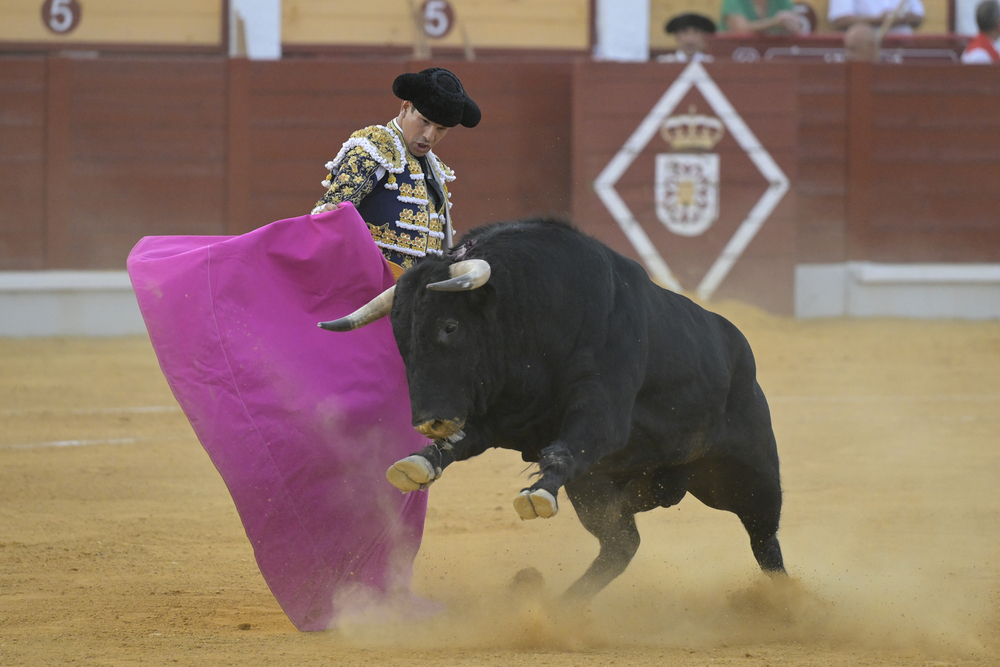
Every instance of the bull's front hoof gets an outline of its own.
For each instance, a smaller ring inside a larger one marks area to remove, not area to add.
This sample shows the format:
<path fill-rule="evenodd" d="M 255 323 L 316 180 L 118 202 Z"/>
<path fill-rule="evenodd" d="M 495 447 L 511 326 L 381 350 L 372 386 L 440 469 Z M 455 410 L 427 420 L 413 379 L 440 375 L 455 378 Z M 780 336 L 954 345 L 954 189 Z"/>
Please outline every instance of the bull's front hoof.
<path fill-rule="evenodd" d="M 543 489 L 532 491 L 525 489 L 516 497 L 513 504 L 516 511 L 522 520 L 530 520 L 538 517 L 545 518 L 550 518 L 558 512 L 558 506 L 556 498 L 549 492 Z"/>
<path fill-rule="evenodd" d="M 427 488 L 439 475 L 430 462 L 422 456 L 412 455 L 397 462 L 386 471 L 386 479 L 395 487 L 404 493 Z"/>

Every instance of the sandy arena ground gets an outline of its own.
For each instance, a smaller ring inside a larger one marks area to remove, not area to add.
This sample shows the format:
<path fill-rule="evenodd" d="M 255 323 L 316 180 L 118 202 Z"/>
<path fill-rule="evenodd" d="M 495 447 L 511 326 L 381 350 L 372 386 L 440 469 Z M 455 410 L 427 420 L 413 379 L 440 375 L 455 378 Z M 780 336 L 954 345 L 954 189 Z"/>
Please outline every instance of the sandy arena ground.
<path fill-rule="evenodd" d="M 756 351 L 761 384 L 769 397 L 783 466 L 785 506 L 780 536 L 791 581 L 778 586 L 758 572 L 739 520 L 687 498 L 678 507 L 640 515 L 643 543 L 629 570 L 600 595 L 583 617 L 563 618 L 552 601 L 596 556 L 596 542 L 579 524 L 567 502 L 553 520 L 519 521 L 510 503 L 528 476 L 517 454 L 502 451 L 451 467 L 431 492 L 424 544 L 415 566 L 414 590 L 449 606 L 444 615 L 418 625 L 351 626 L 323 633 L 299 633 L 285 618 L 262 579 L 226 488 L 173 399 L 146 338 L 0 340 L 0 665 L 168 665 L 627 666 L 906 665 L 1000 665 L 1000 323 L 833 320 L 804 322 L 768 316 L 736 303 L 714 306 L 742 328 Z M 517 571 L 534 567 L 545 582 L 521 591 L 508 586 Z"/>

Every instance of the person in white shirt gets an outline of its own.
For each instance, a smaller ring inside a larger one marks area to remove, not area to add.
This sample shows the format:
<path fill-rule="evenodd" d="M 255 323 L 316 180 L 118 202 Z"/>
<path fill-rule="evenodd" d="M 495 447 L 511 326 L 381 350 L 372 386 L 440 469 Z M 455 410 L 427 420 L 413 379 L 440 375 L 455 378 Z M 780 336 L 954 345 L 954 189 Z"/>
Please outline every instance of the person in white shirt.
<path fill-rule="evenodd" d="M 707 35 L 714 34 L 716 27 L 714 21 L 702 15 L 694 13 L 685 13 L 676 16 L 669 20 L 665 26 L 665 32 L 673 36 L 677 43 L 678 49 L 674 53 L 657 56 L 657 62 L 713 62 L 713 57 L 705 52 Z"/>
<path fill-rule="evenodd" d="M 852 25 L 860 22 L 869 24 L 877 30 L 889 15 L 899 9 L 888 29 L 888 34 L 912 34 L 914 29 L 920 26 L 925 16 L 925 11 L 921 0 L 902 0 L 905 4 L 901 4 L 901 0 L 829 0 L 828 19 L 833 28 L 844 31 Z"/>
<path fill-rule="evenodd" d="M 967 44 L 960 61 L 965 64 L 1000 64 L 1000 53 L 997 42 L 1000 37 L 1000 4 L 995 0 L 984 0 L 976 7 L 976 20 L 980 33 Z"/>

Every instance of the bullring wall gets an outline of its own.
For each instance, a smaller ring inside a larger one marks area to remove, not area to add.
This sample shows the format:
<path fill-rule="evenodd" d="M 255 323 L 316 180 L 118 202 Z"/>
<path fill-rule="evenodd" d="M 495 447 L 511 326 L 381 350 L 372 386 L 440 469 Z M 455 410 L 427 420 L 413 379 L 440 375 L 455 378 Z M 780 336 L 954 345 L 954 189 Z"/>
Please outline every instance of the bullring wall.
<path fill-rule="evenodd" d="M 394 117 L 399 103 L 388 91 L 394 74 L 427 65 L 395 59 L 330 59 L 254 62 L 207 57 L 169 58 L 0 57 L 0 271 L 121 270 L 130 248 L 145 234 L 238 234 L 271 221 L 307 213 L 322 191 L 324 167 L 351 130 Z M 935 64 L 716 63 L 705 69 L 789 178 L 790 188 L 717 291 L 787 314 L 794 310 L 795 267 L 845 265 L 849 263 L 1000 263 L 1000 230 L 992 188 L 1000 176 L 1000 81 L 992 69 Z M 477 129 L 455 128 L 439 152 L 456 171 L 454 216 L 459 231 L 482 223 L 533 214 L 573 215 L 581 226 L 628 254 L 636 254 L 593 191 L 593 177 L 683 69 L 667 65 L 578 62 L 449 62 L 486 112 Z M 721 183 L 722 203 L 753 197 L 753 171 L 744 169 L 743 195 Z M 722 154 L 723 164 L 739 165 L 738 149 L 731 144 Z M 674 242 L 654 226 L 649 232 L 664 247 Z"/>
<path fill-rule="evenodd" d="M 386 122 L 398 113 L 399 101 L 388 91 L 397 72 L 422 67 L 421 63 L 348 61 L 250 63 L 244 59 L 0 58 L 0 215 L 0 270 L 73 269 L 122 269 L 129 250 L 144 235 L 239 234 L 277 219 L 307 214 L 323 192 L 324 167 L 352 131 L 369 124 Z M 563 214 L 569 210 L 569 64 L 488 66 L 451 64 L 490 114 L 478 129 L 454 128 L 441 155 L 457 171 L 455 218 L 459 227 L 539 212 Z"/>

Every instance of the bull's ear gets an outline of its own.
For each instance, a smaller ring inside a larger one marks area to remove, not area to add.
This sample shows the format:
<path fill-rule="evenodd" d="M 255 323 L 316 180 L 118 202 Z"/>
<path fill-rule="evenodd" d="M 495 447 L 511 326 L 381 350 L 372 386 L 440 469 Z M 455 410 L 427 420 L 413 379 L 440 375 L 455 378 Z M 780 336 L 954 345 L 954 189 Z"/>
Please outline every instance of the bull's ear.
<path fill-rule="evenodd" d="M 449 267 L 450 276 L 448 280 L 428 284 L 427 289 L 438 291 L 467 291 L 476 289 L 484 285 L 490 279 L 491 271 L 489 263 L 480 259 L 472 259 L 456 262 Z"/>

